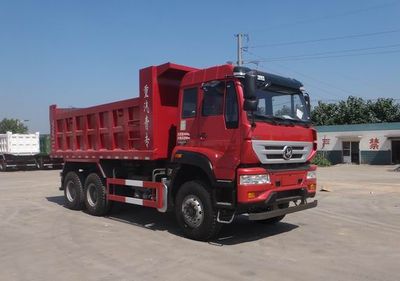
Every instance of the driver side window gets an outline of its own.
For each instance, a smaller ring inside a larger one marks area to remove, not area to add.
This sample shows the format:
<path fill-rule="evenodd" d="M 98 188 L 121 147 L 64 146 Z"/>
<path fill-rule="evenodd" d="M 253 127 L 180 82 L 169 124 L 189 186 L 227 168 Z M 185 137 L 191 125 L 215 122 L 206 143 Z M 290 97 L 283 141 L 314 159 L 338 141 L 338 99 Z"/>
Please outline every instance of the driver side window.
<path fill-rule="evenodd" d="M 202 116 L 211 116 L 222 115 L 223 111 L 224 92 L 225 88 L 225 82 L 219 81 L 214 81 L 207 84 L 207 85 L 203 87 L 204 94 L 203 95 L 202 112 Z"/>
<path fill-rule="evenodd" d="M 229 81 L 226 86 L 226 90 L 225 109 L 225 116 L 226 128 L 229 129 L 238 128 L 239 119 L 238 106 L 237 96 L 235 88 L 235 85 L 233 81 Z"/>

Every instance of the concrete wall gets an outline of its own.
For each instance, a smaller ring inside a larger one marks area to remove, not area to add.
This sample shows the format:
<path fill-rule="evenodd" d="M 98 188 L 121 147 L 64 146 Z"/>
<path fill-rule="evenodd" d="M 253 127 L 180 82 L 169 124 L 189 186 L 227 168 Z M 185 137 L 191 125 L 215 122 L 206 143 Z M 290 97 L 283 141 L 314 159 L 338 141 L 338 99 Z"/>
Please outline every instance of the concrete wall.
<path fill-rule="evenodd" d="M 322 155 L 327 159 L 334 165 L 336 164 L 343 163 L 343 159 L 342 152 L 341 150 L 333 150 L 331 151 L 318 151 L 317 153 Z"/>
<path fill-rule="evenodd" d="M 360 158 L 360 163 L 363 164 L 369 164 L 380 165 L 391 164 L 391 150 L 386 151 L 382 150 L 380 151 L 361 151 Z"/>
<path fill-rule="evenodd" d="M 375 131 L 332 132 L 317 132 L 318 144 L 318 149 L 319 153 L 323 154 L 334 164 L 341 163 L 343 162 L 342 149 L 342 141 L 359 141 L 360 155 L 360 164 L 391 164 L 391 140 L 385 136 L 395 133 L 400 133 L 400 130 L 377 130 Z"/>

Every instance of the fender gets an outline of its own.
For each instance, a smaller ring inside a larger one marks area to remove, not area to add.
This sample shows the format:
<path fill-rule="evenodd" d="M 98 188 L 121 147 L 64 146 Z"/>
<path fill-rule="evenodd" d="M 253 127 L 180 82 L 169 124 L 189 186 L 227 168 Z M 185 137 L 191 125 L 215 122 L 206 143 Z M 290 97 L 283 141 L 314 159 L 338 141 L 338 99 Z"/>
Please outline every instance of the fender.
<path fill-rule="evenodd" d="M 213 186 L 216 181 L 215 175 L 213 171 L 213 167 L 211 162 L 207 157 L 202 154 L 194 152 L 188 151 L 177 150 L 174 154 L 173 158 L 172 159 L 172 163 L 182 164 L 186 164 L 194 166 L 199 168 L 207 174 L 209 181 L 213 184 Z M 179 158 L 174 157 L 177 155 L 183 155 Z"/>
<path fill-rule="evenodd" d="M 193 166 L 201 169 L 207 176 L 212 188 L 212 200 L 214 205 L 218 207 L 225 208 L 234 208 L 236 204 L 236 194 L 235 181 L 224 180 L 220 180 L 216 179 L 211 161 L 204 155 L 197 152 L 178 150 L 172 155 L 174 155 L 171 162 L 173 164 L 185 164 Z M 179 166 L 172 174 L 172 186 L 174 185 L 175 179 L 175 171 L 179 171 Z M 180 155 L 180 157 L 175 157 L 176 155 Z"/>

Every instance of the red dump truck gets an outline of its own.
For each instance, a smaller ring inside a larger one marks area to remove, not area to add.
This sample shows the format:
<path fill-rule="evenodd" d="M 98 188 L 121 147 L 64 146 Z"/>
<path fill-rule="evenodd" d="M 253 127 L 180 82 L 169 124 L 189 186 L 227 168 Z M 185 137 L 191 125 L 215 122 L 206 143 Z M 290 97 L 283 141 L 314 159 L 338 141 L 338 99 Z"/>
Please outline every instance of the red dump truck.
<path fill-rule="evenodd" d="M 178 223 L 187 237 L 198 240 L 208 240 L 217 234 L 222 224 L 231 223 L 236 215 L 246 215 L 248 219 L 269 223 L 279 222 L 287 214 L 315 207 L 318 201 L 312 199 L 316 192 L 316 167 L 309 163 L 317 151 L 316 132 L 310 125 L 310 98 L 299 81 L 239 66 L 222 65 L 204 69 L 200 69 L 169 63 L 148 67 L 140 70 L 140 97 L 86 108 L 59 108 L 55 105 L 50 106 L 50 114 L 52 157 L 64 159 L 64 167 L 61 173 L 61 188 L 64 192 L 66 207 L 77 210 L 85 208 L 91 215 L 105 215 L 114 201 L 155 208 L 161 212 L 171 211 L 175 212 Z"/>

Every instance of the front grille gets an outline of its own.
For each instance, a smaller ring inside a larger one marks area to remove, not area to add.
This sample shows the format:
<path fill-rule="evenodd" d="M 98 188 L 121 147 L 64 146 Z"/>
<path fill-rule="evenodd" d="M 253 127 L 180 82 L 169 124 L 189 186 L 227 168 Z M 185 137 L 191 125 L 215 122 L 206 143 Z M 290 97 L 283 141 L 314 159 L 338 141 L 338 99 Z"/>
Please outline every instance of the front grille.
<path fill-rule="evenodd" d="M 266 145 L 265 148 L 267 150 L 279 150 L 283 151 L 284 147 L 285 147 L 284 145 L 276 146 Z M 292 146 L 293 150 L 303 150 L 304 148 L 304 146 Z"/>
<path fill-rule="evenodd" d="M 270 159 L 283 159 L 282 155 L 276 154 L 266 154 L 267 158 Z M 300 159 L 302 156 L 302 154 L 293 154 L 291 158 L 294 159 Z"/>
<path fill-rule="evenodd" d="M 287 170 L 294 171 L 301 171 L 308 170 L 310 169 L 310 165 L 307 163 L 284 163 L 282 164 L 268 164 L 260 165 L 264 168 L 268 170 L 276 172 L 281 171 L 289 171 Z"/>
<path fill-rule="evenodd" d="M 304 196 L 304 191 L 301 189 L 295 189 L 293 190 L 281 191 L 277 192 L 277 196 L 276 199 L 281 199 L 290 197 L 299 196 Z"/>
<path fill-rule="evenodd" d="M 279 141 L 269 141 L 253 140 L 252 143 L 253 149 L 257 155 L 261 163 L 265 164 L 282 163 L 305 163 L 312 150 L 313 142 L 301 142 Z M 289 159 L 283 158 L 285 147 L 292 147 L 292 155 Z"/>

